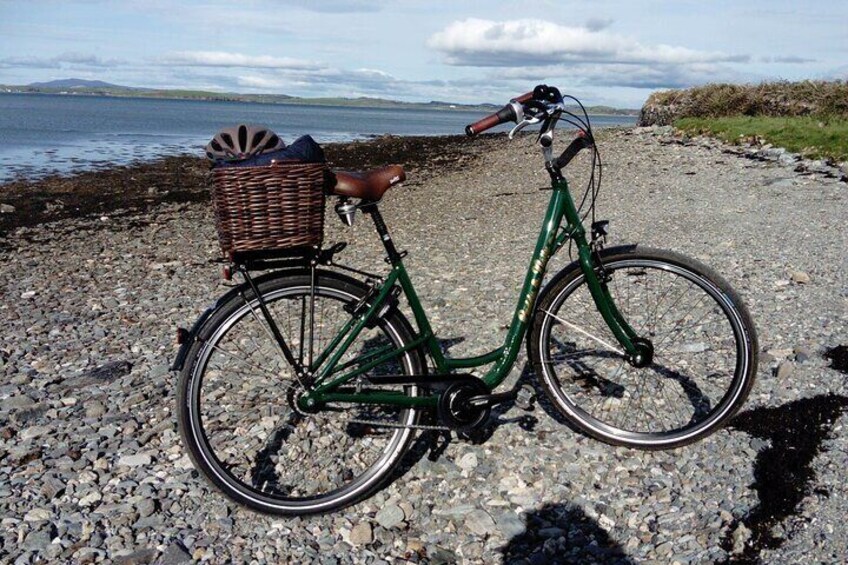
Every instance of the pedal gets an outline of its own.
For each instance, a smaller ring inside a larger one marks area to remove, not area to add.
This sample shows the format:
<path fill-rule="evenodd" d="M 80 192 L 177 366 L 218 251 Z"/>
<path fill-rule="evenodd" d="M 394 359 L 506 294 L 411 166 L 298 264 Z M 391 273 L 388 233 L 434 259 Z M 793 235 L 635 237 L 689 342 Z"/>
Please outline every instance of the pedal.
<path fill-rule="evenodd" d="M 532 411 L 535 409 L 536 395 L 530 386 L 523 386 L 518 391 L 515 400 L 515 406 L 525 411 Z"/>

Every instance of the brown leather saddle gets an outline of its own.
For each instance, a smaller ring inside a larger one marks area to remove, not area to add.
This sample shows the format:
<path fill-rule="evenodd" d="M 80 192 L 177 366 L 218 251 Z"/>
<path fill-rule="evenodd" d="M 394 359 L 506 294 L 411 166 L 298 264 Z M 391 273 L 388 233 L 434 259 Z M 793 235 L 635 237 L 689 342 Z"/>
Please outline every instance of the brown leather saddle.
<path fill-rule="evenodd" d="M 336 195 L 357 198 L 370 201 L 379 201 L 387 190 L 393 186 L 405 180 L 406 176 L 402 166 L 397 165 L 388 166 L 361 172 L 335 171 L 336 182 L 331 192 Z"/>

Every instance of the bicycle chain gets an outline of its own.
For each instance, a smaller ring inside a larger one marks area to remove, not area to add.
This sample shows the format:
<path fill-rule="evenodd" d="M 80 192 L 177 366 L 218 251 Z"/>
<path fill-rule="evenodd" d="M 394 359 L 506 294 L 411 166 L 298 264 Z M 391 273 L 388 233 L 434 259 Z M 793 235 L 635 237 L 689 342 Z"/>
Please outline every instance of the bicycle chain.
<path fill-rule="evenodd" d="M 450 428 L 444 426 L 428 425 L 420 424 L 408 425 L 398 424 L 393 422 L 372 420 L 367 420 L 353 419 L 348 422 L 351 423 L 383 427 L 435 431 L 450 431 Z"/>

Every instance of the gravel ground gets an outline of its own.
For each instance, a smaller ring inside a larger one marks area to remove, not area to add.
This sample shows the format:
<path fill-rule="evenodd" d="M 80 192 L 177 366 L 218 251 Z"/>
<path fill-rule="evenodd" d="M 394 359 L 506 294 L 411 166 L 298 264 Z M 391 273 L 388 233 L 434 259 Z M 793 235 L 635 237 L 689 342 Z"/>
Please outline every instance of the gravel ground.
<path fill-rule="evenodd" d="M 197 476 L 181 446 L 174 422 L 174 376 L 167 370 L 175 354 L 174 328 L 188 325 L 226 288 L 213 261 L 218 253 L 208 201 L 191 199 L 20 228 L 7 235 L 0 256 L 3 262 L 0 355 L 0 562 L 148 563 L 213 562 L 429 563 L 556 562 L 576 563 L 839 562 L 845 557 L 848 535 L 842 525 L 848 509 L 848 460 L 846 354 L 848 311 L 848 186 L 824 164 L 802 163 L 777 149 L 732 149 L 710 140 L 677 138 L 664 128 L 606 131 L 599 139 L 606 169 L 598 216 L 611 220 L 611 243 L 639 242 L 692 255 L 717 269 L 742 293 L 758 326 L 762 351 L 758 381 L 744 410 L 727 428 L 694 445 L 669 452 L 644 452 L 611 447 L 580 436 L 555 421 L 539 404 L 530 413 L 513 406 L 498 411 L 488 440 L 477 445 L 453 438 L 436 461 L 421 456 L 405 474 L 371 499 L 332 515 L 286 520 L 259 515 L 229 503 Z M 408 182 L 388 195 L 382 209 L 399 247 L 410 252 L 407 263 L 438 335 L 452 343 L 452 355 L 478 354 L 501 344 L 546 203 L 546 176 L 529 136 L 510 143 L 500 137 L 443 144 L 445 168 L 417 163 Z M 384 268 L 377 240 L 361 217 L 352 230 L 328 217 L 327 243 L 347 239 L 346 263 L 364 268 Z M 533 378 L 522 355 L 507 385 Z M 582 186 L 580 158 L 573 163 L 575 188 Z M 567 256 L 552 259 L 551 273 L 567 264 Z"/>

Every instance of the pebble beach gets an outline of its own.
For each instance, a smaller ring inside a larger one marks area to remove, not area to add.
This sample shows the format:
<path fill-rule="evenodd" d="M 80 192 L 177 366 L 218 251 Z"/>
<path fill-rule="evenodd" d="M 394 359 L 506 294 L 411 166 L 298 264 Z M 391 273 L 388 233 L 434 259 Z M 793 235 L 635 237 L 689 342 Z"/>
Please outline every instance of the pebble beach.
<path fill-rule="evenodd" d="M 225 499 L 196 473 L 182 445 L 175 423 L 175 335 L 229 288 L 222 278 L 204 159 L 185 157 L 63 178 L 0 185 L 0 296 L 0 562 L 19 563 L 622 563 L 832 563 L 844 561 L 848 541 L 844 518 L 848 511 L 848 272 L 848 171 L 769 147 L 729 146 L 708 138 L 687 138 L 668 128 L 605 129 L 597 137 L 604 165 L 597 218 L 611 220 L 609 244 L 640 243 L 693 256 L 721 273 L 746 301 L 759 332 L 760 366 L 748 403 L 728 426 L 701 442 L 671 451 L 648 452 L 609 446 L 580 435 L 557 421 L 543 402 L 498 407 L 488 425 L 485 441 L 475 443 L 452 437 L 438 457 L 428 457 L 424 446 L 411 456 L 407 470 L 372 498 L 330 515 L 291 519 L 256 514 Z M 362 169 L 397 162 L 406 166 L 408 180 L 387 193 L 381 208 L 436 331 L 454 356 L 478 355 L 501 345 L 546 207 L 548 179 L 532 137 L 386 137 L 324 148 L 332 167 Z M 336 216 L 328 202 L 325 243 L 349 242 L 337 260 L 364 270 L 385 270 L 380 243 L 363 216 L 349 229 Z M 535 378 L 523 353 L 503 388 L 533 385 Z M 566 171 L 574 191 L 583 194 L 589 157 L 579 156 Z M 551 260 L 548 278 L 570 262 L 565 249 Z"/>

